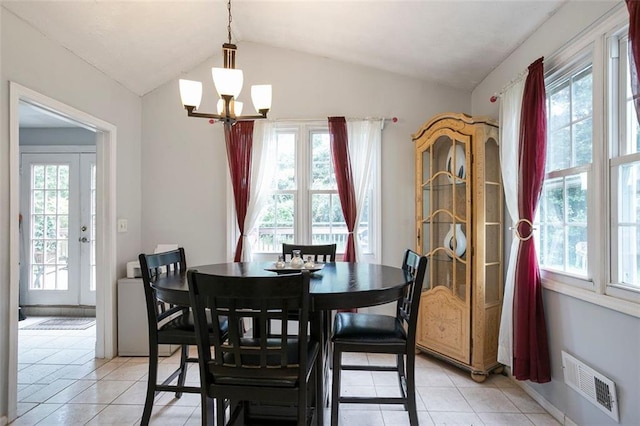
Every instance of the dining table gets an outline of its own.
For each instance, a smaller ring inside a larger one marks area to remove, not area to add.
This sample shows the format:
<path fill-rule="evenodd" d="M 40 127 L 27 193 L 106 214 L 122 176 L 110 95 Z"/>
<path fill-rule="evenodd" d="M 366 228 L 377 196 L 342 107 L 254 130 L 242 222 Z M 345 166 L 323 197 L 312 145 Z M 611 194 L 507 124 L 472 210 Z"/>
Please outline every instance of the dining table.
<path fill-rule="evenodd" d="M 329 363 L 326 359 L 330 353 L 331 311 L 348 310 L 379 305 L 397 301 L 404 295 L 412 277 L 401 268 L 378 264 L 358 262 L 329 262 L 316 264 L 309 268 L 310 276 L 310 334 L 312 339 L 321 342 L 317 368 L 323 406 L 328 402 L 329 392 L 325 386 L 329 373 Z M 188 268 L 206 274 L 234 277 L 253 277 L 268 276 L 281 273 L 295 273 L 299 271 L 291 268 L 281 269 L 275 268 L 274 262 L 231 262 L 201 265 Z M 152 285 L 159 299 L 175 305 L 190 306 L 186 274 L 162 274 Z M 323 424 L 323 408 L 318 408 L 317 413 L 318 424 Z"/>

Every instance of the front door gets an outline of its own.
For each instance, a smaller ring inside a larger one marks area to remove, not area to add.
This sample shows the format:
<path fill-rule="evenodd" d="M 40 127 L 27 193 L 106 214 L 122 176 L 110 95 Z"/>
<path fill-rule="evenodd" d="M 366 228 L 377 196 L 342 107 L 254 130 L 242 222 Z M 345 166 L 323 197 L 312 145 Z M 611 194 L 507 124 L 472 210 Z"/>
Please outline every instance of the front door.
<path fill-rule="evenodd" d="M 94 153 L 22 153 L 21 158 L 21 188 L 22 246 L 23 250 L 21 274 L 21 303 L 28 305 L 95 305 L 95 275 L 96 195 L 96 162 Z"/>

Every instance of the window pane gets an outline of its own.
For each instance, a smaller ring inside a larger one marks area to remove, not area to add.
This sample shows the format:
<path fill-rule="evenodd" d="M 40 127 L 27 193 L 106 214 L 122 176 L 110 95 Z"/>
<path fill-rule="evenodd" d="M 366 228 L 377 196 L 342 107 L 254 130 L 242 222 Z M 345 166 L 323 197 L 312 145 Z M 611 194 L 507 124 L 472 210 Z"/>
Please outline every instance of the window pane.
<path fill-rule="evenodd" d="M 277 144 L 277 168 L 274 182 L 276 187 L 272 189 L 283 190 L 292 190 L 296 188 L 295 158 L 296 158 L 296 133 L 278 133 Z"/>
<path fill-rule="evenodd" d="M 574 121 L 593 116 L 592 115 L 592 74 L 590 66 L 589 68 L 583 71 L 572 79 L 572 118 Z"/>
<path fill-rule="evenodd" d="M 312 194 L 312 230 L 311 232 L 312 244 L 324 244 L 337 243 L 337 252 L 344 252 L 346 245 L 346 240 L 348 232 L 342 211 L 338 194 Z"/>
<path fill-rule="evenodd" d="M 577 166 L 589 164 L 592 162 L 592 130 L 593 126 L 591 117 L 575 124 L 573 133 L 575 154 L 575 161 L 573 166 Z"/>
<path fill-rule="evenodd" d="M 311 190 L 328 189 L 337 189 L 330 148 L 330 138 L 328 132 L 311 132 L 312 163 L 311 172 L 312 173 L 311 186 Z"/>
<path fill-rule="evenodd" d="M 574 223 L 587 223 L 587 202 L 586 179 L 586 173 L 581 173 L 583 174 L 571 176 L 566 178 L 567 204 L 567 208 L 568 212 L 567 217 L 567 222 Z"/>
<path fill-rule="evenodd" d="M 640 134 L 638 122 L 638 117 L 633 100 L 633 94 L 631 86 L 631 74 L 629 66 L 629 61 L 627 60 L 627 65 L 625 69 L 625 97 L 626 101 L 625 105 L 624 118 L 626 125 L 622 128 L 626 128 L 626 140 L 621 150 L 621 155 L 640 152 Z M 626 39 L 625 43 L 631 50 L 631 46 Z"/>
<path fill-rule="evenodd" d="M 565 261 L 564 252 L 564 234 L 562 226 L 542 225 L 540 231 L 540 248 L 539 259 L 542 267 L 558 270 L 563 270 Z"/>
<path fill-rule="evenodd" d="M 639 247 L 640 241 L 639 235 L 640 229 L 640 162 L 622 165 L 620 169 L 618 187 L 618 271 L 618 280 L 623 283 L 640 289 L 640 282 L 638 270 L 640 263 L 639 259 L 640 251 Z"/>
<path fill-rule="evenodd" d="M 540 205 L 539 218 L 539 229 L 540 247 L 539 260 L 542 267 L 570 273 L 576 275 L 587 276 L 587 172 L 564 177 L 546 180 L 543 189 Z"/>
<path fill-rule="evenodd" d="M 552 179 L 545 181 L 543 188 L 543 196 L 540 204 L 545 207 L 541 211 L 541 221 L 545 223 L 562 223 L 564 216 L 564 205 L 563 182 L 562 178 Z"/>
<path fill-rule="evenodd" d="M 567 82 L 557 88 L 548 95 L 550 100 L 549 107 L 549 121 L 548 125 L 551 130 L 555 130 L 562 127 L 566 127 L 570 122 L 570 113 L 571 109 L 570 104 L 570 91 L 569 82 Z"/>
<path fill-rule="evenodd" d="M 295 199 L 292 194 L 276 194 L 269 198 L 256 227 L 250 236 L 255 252 L 272 253 L 278 253 L 282 251 L 282 242 L 290 243 L 294 243 L 294 211 Z"/>
<path fill-rule="evenodd" d="M 547 146 L 547 157 L 546 170 L 547 172 L 557 170 L 565 169 L 570 167 L 571 154 L 570 129 L 567 127 L 553 131 L 549 134 Z"/>

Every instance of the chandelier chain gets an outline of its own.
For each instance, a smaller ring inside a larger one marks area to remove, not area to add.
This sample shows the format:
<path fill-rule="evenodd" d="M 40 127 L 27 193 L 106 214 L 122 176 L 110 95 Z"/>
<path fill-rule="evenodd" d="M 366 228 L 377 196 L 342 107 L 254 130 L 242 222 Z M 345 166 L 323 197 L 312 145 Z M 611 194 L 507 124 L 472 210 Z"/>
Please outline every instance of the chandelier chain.
<path fill-rule="evenodd" d="M 228 43 L 231 44 L 231 24 L 232 20 L 231 7 L 231 0 L 228 0 L 227 9 L 228 7 Z"/>

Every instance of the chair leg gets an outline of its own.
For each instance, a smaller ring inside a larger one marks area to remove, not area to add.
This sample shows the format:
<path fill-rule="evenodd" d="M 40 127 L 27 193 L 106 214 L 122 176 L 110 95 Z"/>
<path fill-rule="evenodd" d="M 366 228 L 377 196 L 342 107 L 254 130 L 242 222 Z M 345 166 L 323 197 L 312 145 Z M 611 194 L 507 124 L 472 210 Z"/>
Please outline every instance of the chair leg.
<path fill-rule="evenodd" d="M 331 426 L 337 426 L 338 422 L 338 414 L 340 394 L 341 363 L 341 357 L 342 353 L 335 343 L 333 349 L 333 375 L 331 403 Z"/>
<path fill-rule="evenodd" d="M 201 422 L 202 426 L 215 426 L 214 415 L 214 399 L 207 396 L 204 390 L 201 394 Z"/>
<path fill-rule="evenodd" d="M 411 426 L 418 425 L 417 408 L 416 402 L 415 363 L 415 354 L 410 352 L 407 355 L 407 370 L 406 379 L 407 395 L 406 395 L 408 404 L 407 405 L 407 409 L 409 413 L 410 424 Z"/>
<path fill-rule="evenodd" d="M 180 372 L 178 378 L 177 385 L 179 388 L 184 387 L 187 371 L 188 366 L 187 361 L 189 354 L 189 345 L 181 345 L 181 349 Z M 180 398 L 182 395 L 182 391 L 177 391 L 175 395 L 176 398 Z"/>
<path fill-rule="evenodd" d="M 397 354 L 396 365 L 398 377 L 398 381 L 402 397 L 406 399 L 406 388 L 405 390 L 406 382 L 406 376 L 404 362 L 404 354 Z M 405 408 L 406 410 L 406 403 Z"/>
<path fill-rule="evenodd" d="M 224 426 L 225 424 L 225 400 L 222 398 L 216 397 L 216 424 L 219 426 Z"/>
<path fill-rule="evenodd" d="M 141 425 L 146 426 L 149 424 L 155 396 L 156 392 L 158 361 L 158 344 L 149 344 L 149 362 L 148 379 L 146 396 Z"/>
<path fill-rule="evenodd" d="M 319 414 L 325 407 L 325 398 L 323 394 L 324 389 L 323 385 L 324 381 L 324 371 L 321 372 L 322 376 L 317 373 L 321 370 L 319 360 L 316 361 L 314 368 L 315 370 L 313 379 L 315 388 L 314 393 L 314 407 L 316 420 L 316 424 L 320 426 L 325 426 L 320 423 L 320 419 L 324 417 Z M 320 377 L 322 378 L 320 381 Z M 324 365 L 324 363 L 321 364 Z"/>

